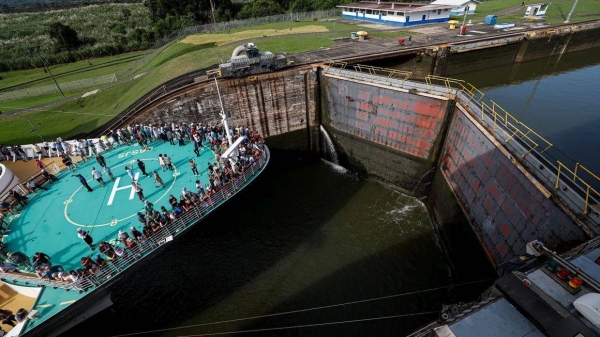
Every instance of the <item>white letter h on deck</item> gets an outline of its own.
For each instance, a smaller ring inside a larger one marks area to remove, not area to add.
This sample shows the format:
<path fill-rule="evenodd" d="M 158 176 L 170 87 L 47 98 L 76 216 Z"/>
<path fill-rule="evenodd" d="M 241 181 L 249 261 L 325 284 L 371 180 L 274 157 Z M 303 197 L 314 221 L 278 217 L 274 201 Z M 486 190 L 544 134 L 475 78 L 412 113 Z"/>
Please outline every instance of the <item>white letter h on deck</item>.
<path fill-rule="evenodd" d="M 129 200 L 131 200 L 134 198 L 135 192 L 132 186 L 133 185 L 127 185 L 122 187 L 118 187 L 120 180 L 121 177 L 117 177 L 113 186 L 113 188 L 107 204 L 108 206 L 112 205 L 115 196 L 117 191 L 126 189 L 130 189 L 130 193 Z M 139 177 L 139 172 L 135 172 L 135 180 L 137 181 Z"/>

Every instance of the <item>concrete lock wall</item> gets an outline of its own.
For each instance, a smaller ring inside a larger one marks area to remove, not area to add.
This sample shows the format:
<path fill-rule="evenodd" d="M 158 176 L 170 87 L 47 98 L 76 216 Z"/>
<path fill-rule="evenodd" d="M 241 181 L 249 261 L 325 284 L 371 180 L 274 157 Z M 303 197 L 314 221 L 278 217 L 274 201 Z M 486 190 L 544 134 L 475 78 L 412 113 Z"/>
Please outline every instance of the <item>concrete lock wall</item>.
<path fill-rule="evenodd" d="M 565 242 L 582 240 L 586 237 L 584 233 L 571 219 L 567 214 L 550 199 L 545 197 L 537 188 L 513 163 L 506 153 L 500 150 L 501 143 L 494 141 L 493 136 L 484 129 L 468 114 L 457 108 L 451 120 L 440 163 L 442 173 L 462 207 L 472 226 L 493 263 L 497 264 L 525 251 L 526 242 L 537 239 L 552 247 L 557 247 Z M 445 208 L 441 213 L 448 212 Z"/>
<path fill-rule="evenodd" d="M 321 75 L 322 109 L 321 122 L 326 126 L 352 166 L 384 181 L 405 189 L 411 190 L 424 174 L 433 167 L 439 145 L 449 103 L 446 98 L 409 92 L 387 87 L 376 86 L 358 81 Z"/>
<path fill-rule="evenodd" d="M 422 79 L 428 75 L 449 76 L 488 68 L 491 63 L 497 66 L 522 62 L 591 48 L 600 47 L 600 21 L 573 24 L 557 27 L 545 28 L 529 31 L 516 32 L 506 36 L 491 37 L 430 46 L 415 49 L 411 51 L 400 51 L 394 56 L 385 55 L 379 58 L 375 55 L 362 57 L 352 61 L 363 63 L 367 62 L 371 65 L 412 72 L 411 79 Z"/>
<path fill-rule="evenodd" d="M 538 30 L 529 32 L 524 32 L 522 36 L 513 38 L 500 38 L 494 43 L 482 49 L 483 43 L 468 43 L 462 48 L 453 49 L 449 55 L 444 69 L 435 69 L 435 75 L 448 76 L 465 72 L 484 69 L 491 63 L 495 65 L 505 65 L 517 62 L 523 62 L 560 54 L 592 48 L 600 46 L 600 22 L 591 22 Z"/>
<path fill-rule="evenodd" d="M 318 87 L 316 69 L 307 69 L 286 71 L 260 76 L 255 79 L 251 78 L 224 80 L 218 81 L 225 111 L 228 116 L 228 121 L 231 126 L 244 125 L 257 131 L 267 139 L 273 138 L 272 147 L 277 148 L 311 150 L 318 146 L 318 134 L 317 103 Z M 212 123 L 220 121 L 220 106 L 216 87 L 213 81 L 193 87 L 184 93 L 151 107 L 132 119 L 129 124 L 147 123 L 152 124 L 169 123 L 174 120 L 183 123 Z M 276 136 L 289 133 L 296 135 L 291 140 Z"/>

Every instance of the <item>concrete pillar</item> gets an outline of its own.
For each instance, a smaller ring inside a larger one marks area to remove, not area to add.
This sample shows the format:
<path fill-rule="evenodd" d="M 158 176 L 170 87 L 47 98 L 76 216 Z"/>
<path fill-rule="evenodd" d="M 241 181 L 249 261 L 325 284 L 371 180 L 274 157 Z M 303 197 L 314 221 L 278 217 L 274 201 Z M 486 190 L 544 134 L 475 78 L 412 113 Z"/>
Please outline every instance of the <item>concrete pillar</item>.
<path fill-rule="evenodd" d="M 525 59 L 526 52 L 529 44 L 529 40 L 526 39 L 522 41 L 517 52 L 514 62 L 516 63 L 521 62 L 523 62 Z"/>
<path fill-rule="evenodd" d="M 448 47 L 441 47 L 437 52 L 436 60 L 435 65 L 433 68 L 432 75 L 443 76 L 445 76 L 449 60 L 450 54 L 450 48 Z"/>

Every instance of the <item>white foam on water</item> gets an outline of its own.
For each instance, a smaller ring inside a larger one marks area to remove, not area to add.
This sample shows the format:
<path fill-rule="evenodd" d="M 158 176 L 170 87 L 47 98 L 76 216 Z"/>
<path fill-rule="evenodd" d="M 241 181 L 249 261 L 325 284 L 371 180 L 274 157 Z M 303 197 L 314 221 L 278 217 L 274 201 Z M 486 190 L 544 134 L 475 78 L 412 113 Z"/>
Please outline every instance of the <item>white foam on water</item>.
<path fill-rule="evenodd" d="M 329 161 L 325 159 L 321 158 L 321 162 L 322 161 L 334 170 L 335 172 L 343 174 L 346 174 L 351 172 L 350 170 L 342 166 L 335 163 Z"/>

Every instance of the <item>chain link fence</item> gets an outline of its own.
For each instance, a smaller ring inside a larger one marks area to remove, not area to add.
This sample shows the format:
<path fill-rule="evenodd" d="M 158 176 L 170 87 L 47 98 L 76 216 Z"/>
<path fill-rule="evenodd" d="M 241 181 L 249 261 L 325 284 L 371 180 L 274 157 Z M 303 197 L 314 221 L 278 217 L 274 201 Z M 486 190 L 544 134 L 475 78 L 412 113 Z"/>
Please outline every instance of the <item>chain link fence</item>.
<path fill-rule="evenodd" d="M 172 33 L 155 43 L 153 49 L 159 48 L 169 43 L 174 40 L 194 34 L 214 32 L 221 32 L 236 29 L 272 23 L 314 20 L 314 21 L 336 17 L 341 18 L 342 11 L 341 7 L 327 10 L 308 12 L 302 12 L 285 14 L 239 20 L 194 26 L 187 27 Z"/>
<path fill-rule="evenodd" d="M 265 24 L 281 22 L 288 22 L 312 20 L 314 21 L 334 18 L 341 19 L 342 11 L 341 7 L 332 9 L 317 11 L 292 13 L 240 20 L 235 20 L 210 24 L 191 26 L 173 32 L 159 40 L 150 48 L 151 52 L 123 70 L 119 75 L 120 78 L 129 76 L 140 69 L 159 53 L 163 50 L 161 48 L 174 41 L 194 34 L 206 33 L 225 32 L 229 30 L 250 27 Z"/>
<path fill-rule="evenodd" d="M 48 85 L 37 87 L 33 87 L 11 91 L 4 92 L 0 92 L 0 102 L 4 102 L 39 96 L 53 94 L 60 92 L 55 84 Z M 96 77 L 74 81 L 59 83 L 60 90 L 64 92 L 72 91 L 111 83 L 117 81 L 117 76 L 113 72 L 113 74 Z"/>

